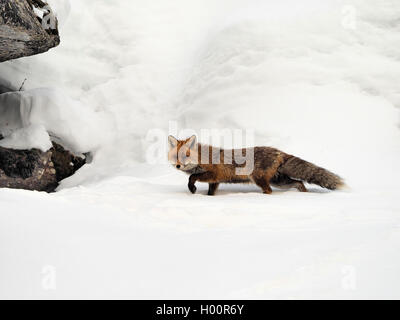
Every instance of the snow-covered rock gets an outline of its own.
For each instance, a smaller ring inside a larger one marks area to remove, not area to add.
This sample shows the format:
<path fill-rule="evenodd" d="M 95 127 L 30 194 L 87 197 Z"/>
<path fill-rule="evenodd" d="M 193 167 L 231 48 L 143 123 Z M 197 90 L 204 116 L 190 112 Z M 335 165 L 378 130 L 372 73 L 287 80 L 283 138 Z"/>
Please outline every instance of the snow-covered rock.
<path fill-rule="evenodd" d="M 12 133 L 10 138 L 6 138 L 4 144 L 9 142 L 16 144 L 16 137 L 22 137 L 20 145 L 28 147 L 37 147 L 44 150 L 50 146 L 45 134 L 38 131 L 40 128 L 44 128 L 54 140 L 60 142 L 73 152 L 78 154 L 97 150 L 101 145 L 106 144 L 113 139 L 114 131 L 112 130 L 113 118 L 104 112 L 94 110 L 94 108 L 86 107 L 80 102 L 72 99 L 63 92 L 58 90 L 47 88 L 38 89 L 18 92 L 6 93 L 0 95 L 0 131 L 5 137 Z M 32 132 L 40 136 L 28 140 L 24 138 Z"/>

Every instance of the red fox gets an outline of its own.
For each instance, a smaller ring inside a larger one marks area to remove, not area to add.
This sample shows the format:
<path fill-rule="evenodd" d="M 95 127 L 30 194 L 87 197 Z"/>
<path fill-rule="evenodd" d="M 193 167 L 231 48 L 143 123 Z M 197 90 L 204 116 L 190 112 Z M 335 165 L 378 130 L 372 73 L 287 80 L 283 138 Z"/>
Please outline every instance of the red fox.
<path fill-rule="evenodd" d="M 280 188 L 296 188 L 301 192 L 308 192 L 302 181 L 333 190 L 343 187 L 344 183 L 341 177 L 325 169 L 274 148 L 266 147 L 259 147 L 227 150 L 197 143 L 196 135 L 184 140 L 178 140 L 172 136 L 168 136 L 169 148 L 168 158 L 170 163 L 178 169 L 190 175 L 188 185 L 190 192 L 195 193 L 197 189 L 195 185 L 197 181 L 209 183 L 208 195 L 214 195 L 220 183 L 254 183 L 262 189 L 263 193 L 268 194 L 272 193 L 271 185 Z M 243 157 L 250 161 L 245 162 Z"/>

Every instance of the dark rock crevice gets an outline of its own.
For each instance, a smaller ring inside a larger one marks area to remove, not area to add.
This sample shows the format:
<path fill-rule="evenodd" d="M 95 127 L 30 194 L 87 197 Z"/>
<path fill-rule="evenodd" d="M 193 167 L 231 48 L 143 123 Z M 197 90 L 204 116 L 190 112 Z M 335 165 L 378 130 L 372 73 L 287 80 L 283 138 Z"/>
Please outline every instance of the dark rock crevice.
<path fill-rule="evenodd" d="M 52 160 L 54 167 L 56 171 L 56 177 L 58 182 L 66 178 L 71 176 L 78 170 L 86 163 L 86 159 L 78 156 L 76 156 L 69 151 L 65 149 L 59 144 L 53 142 L 53 148 L 51 149 L 52 153 Z"/>
<path fill-rule="evenodd" d="M 33 172 L 35 168 L 35 164 L 39 161 L 40 157 L 40 150 L 13 150 L 4 148 L 0 148 L 0 166 L 1 170 L 3 170 L 5 175 L 10 178 L 19 178 L 26 179 L 32 176 Z"/>

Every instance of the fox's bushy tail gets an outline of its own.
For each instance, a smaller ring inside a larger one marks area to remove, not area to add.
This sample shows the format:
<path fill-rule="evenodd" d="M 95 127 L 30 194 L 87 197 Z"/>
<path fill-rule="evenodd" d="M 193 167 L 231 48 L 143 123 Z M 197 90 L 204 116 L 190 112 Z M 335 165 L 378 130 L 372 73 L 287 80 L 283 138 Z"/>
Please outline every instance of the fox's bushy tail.
<path fill-rule="evenodd" d="M 294 156 L 289 156 L 287 160 L 282 164 L 278 171 L 289 176 L 294 179 L 301 180 L 313 184 L 315 184 L 327 189 L 334 190 L 342 187 L 345 185 L 343 179 L 339 176 L 323 168 L 317 166 L 311 163 Z"/>

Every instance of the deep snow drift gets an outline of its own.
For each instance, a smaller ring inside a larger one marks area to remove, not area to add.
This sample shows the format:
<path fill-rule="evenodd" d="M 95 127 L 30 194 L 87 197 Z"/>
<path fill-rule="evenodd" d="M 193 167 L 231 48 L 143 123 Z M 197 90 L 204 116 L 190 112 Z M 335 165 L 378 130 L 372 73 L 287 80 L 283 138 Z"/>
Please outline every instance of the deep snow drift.
<path fill-rule="evenodd" d="M 400 5 L 397 0 L 373 1 L 245 1 L 75 1 L 51 1 L 59 14 L 62 40 L 60 47 L 43 55 L 0 64 L 0 86 L 18 90 L 25 78 L 24 92 L 0 94 L 0 130 L 8 136 L 0 145 L 47 148 L 50 136 L 59 138 L 76 152 L 93 154 L 93 161 L 61 184 L 58 193 L 50 194 L 0 189 L 0 298 L 400 298 L 400 185 L 400 133 L 399 128 L 400 80 Z M 154 136 L 166 137 L 187 128 L 200 135 L 201 129 L 240 129 L 254 132 L 254 144 L 275 146 L 343 175 L 350 188 L 344 191 L 327 192 L 312 185 L 308 194 L 278 190 L 268 197 L 253 186 L 223 186 L 214 198 L 205 196 L 206 186 L 198 183 L 198 195 L 188 194 L 186 177 L 165 163 L 166 155 L 149 151 Z"/>

